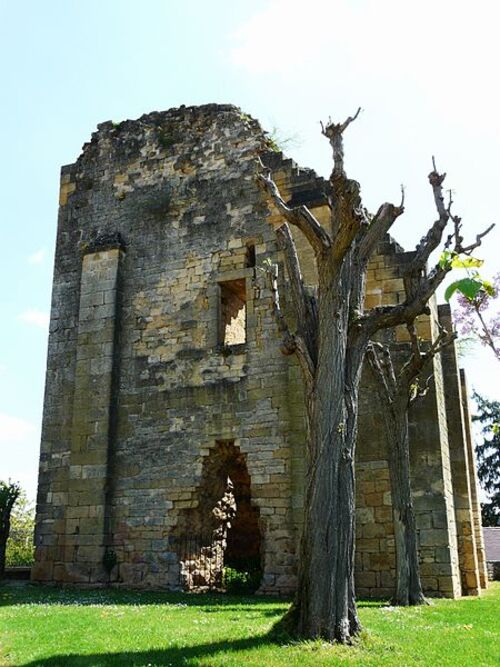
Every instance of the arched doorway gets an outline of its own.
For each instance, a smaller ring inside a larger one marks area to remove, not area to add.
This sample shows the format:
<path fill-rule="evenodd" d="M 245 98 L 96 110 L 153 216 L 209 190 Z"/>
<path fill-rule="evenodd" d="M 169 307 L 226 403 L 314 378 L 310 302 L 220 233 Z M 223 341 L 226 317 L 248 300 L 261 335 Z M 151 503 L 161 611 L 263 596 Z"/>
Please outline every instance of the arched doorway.
<path fill-rule="evenodd" d="M 260 510 L 251 503 L 251 481 L 246 462 L 246 456 L 233 441 L 225 440 L 217 442 L 203 462 L 201 482 L 194 494 L 197 507 L 179 510 L 177 526 L 174 532 L 180 566 L 182 587 L 188 590 L 223 587 L 223 568 L 253 573 L 253 579 L 261 568 L 261 537 L 259 525 Z"/>

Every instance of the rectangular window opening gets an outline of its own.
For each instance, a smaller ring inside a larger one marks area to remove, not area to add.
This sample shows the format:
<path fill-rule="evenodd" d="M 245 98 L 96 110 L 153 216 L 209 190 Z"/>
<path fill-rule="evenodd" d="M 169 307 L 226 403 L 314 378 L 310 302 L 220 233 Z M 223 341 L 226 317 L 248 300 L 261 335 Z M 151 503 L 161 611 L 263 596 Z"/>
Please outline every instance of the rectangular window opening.
<path fill-rule="evenodd" d="M 225 346 L 240 345 L 246 343 L 246 282 L 244 278 L 234 280 L 219 282 L 220 294 L 220 343 Z"/>
<path fill-rule="evenodd" d="M 254 268 L 256 265 L 256 256 L 255 245 L 251 244 L 248 244 L 246 248 L 245 263 L 245 267 L 248 268 Z"/>

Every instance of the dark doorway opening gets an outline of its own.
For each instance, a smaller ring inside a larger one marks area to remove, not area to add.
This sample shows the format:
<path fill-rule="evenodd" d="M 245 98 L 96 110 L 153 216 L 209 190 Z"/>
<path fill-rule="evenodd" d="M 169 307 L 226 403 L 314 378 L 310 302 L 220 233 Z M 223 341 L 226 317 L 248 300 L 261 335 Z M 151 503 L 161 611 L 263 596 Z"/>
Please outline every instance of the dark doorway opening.
<path fill-rule="evenodd" d="M 195 494 L 198 506 L 180 510 L 178 523 L 174 533 L 180 565 L 182 587 L 188 590 L 211 588 L 232 589 L 236 593 L 239 586 L 250 592 L 258 587 L 261 577 L 261 536 L 259 523 L 260 513 L 251 503 L 251 481 L 246 462 L 246 457 L 232 441 L 218 441 L 203 462 L 201 483 Z"/>

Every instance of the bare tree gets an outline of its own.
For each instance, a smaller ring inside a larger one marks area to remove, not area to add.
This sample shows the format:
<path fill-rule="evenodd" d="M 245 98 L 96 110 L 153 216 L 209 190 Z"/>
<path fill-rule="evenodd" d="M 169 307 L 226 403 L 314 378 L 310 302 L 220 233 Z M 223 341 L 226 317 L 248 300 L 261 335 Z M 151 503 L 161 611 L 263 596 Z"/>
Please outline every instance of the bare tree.
<path fill-rule="evenodd" d="M 368 263 L 378 244 L 404 210 L 403 205 L 383 204 L 372 217 L 362 205 L 359 183 L 347 177 L 344 168 L 343 133 L 359 114 L 359 110 L 340 125 L 330 122 L 321 129 L 332 147 L 334 163 L 330 178 L 331 189 L 329 229 L 323 228 L 306 206 L 289 207 L 282 197 L 267 168 L 258 177 L 285 222 L 277 227 L 277 240 L 284 254 L 297 330 L 292 333 L 276 297 L 274 308 L 283 338 L 283 352 L 297 355 L 304 379 L 307 422 L 307 467 L 305 489 L 304 523 L 299 556 L 298 591 L 289 618 L 291 627 L 302 637 L 322 637 L 331 641 L 347 642 L 360 631 L 354 592 L 355 482 L 354 459 L 357 434 L 359 382 L 364 355 L 369 342 L 379 330 L 414 321 L 415 317 L 426 310 L 426 304 L 450 269 L 447 265 L 437 265 L 428 275 L 425 270 L 431 252 L 439 246 L 450 214 L 443 202 L 442 183 L 445 178 L 434 169 L 429 176 L 439 217 L 418 246 L 406 273 L 407 299 L 403 304 L 375 308 L 368 312 L 364 311 L 365 284 Z M 289 225 L 297 226 L 313 248 L 318 276 L 318 295 L 315 299 L 304 288 L 299 262 Z M 446 243 L 456 253 L 463 252 L 460 224 L 456 224 Z M 272 293 L 278 297 L 277 280 Z"/>
<path fill-rule="evenodd" d="M 396 577 L 393 604 L 404 606 L 424 604 L 425 600 L 420 579 L 416 524 L 411 492 L 408 411 L 412 404 L 427 393 L 430 378 L 423 382 L 423 376 L 435 355 L 456 338 L 455 333 L 447 333 L 442 327 L 438 336 L 423 353 L 414 323 L 407 324 L 411 342 L 411 354 L 398 372 L 395 371 L 389 347 L 372 341 L 367 347 L 367 357 L 376 381 L 378 395 L 382 406 L 387 448 L 390 478 L 396 553 Z"/>

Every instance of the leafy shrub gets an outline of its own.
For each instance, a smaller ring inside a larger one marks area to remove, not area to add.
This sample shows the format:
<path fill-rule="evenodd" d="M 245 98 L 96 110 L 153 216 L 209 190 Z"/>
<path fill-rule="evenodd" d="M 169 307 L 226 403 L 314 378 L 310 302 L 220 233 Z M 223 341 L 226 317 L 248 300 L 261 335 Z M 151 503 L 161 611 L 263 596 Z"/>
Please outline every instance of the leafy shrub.
<path fill-rule="evenodd" d="M 28 500 L 25 493 L 22 490 L 18 499 L 13 508 L 10 520 L 10 532 L 6 547 L 6 567 L 25 566 L 29 566 L 33 564 L 34 560 L 34 534 L 35 514 L 33 506 Z"/>
<path fill-rule="evenodd" d="M 236 594 L 252 594 L 256 591 L 260 584 L 262 574 L 260 570 L 242 571 L 229 567 L 225 567 L 223 573 L 223 585 L 227 593 Z"/>

